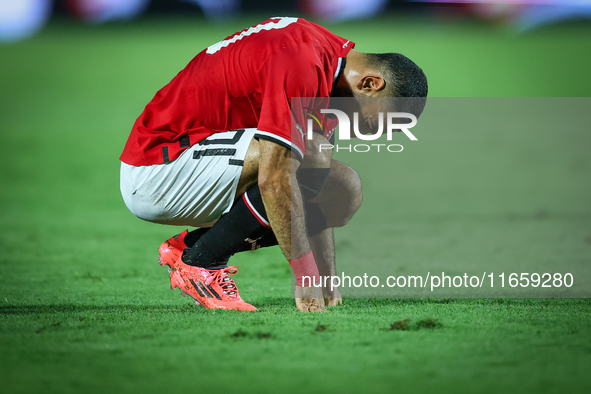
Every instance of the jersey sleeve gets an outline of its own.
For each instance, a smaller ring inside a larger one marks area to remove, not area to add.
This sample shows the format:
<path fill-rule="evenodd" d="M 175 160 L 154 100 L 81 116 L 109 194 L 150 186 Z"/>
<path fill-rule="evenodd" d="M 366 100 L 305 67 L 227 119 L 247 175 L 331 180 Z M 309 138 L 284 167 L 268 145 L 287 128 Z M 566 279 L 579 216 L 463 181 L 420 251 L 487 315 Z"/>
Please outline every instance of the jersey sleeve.
<path fill-rule="evenodd" d="M 257 136 L 272 140 L 289 148 L 303 158 L 305 151 L 304 131 L 305 126 L 301 109 L 291 109 L 292 98 L 302 98 L 329 97 L 329 92 L 322 63 L 314 51 L 306 47 L 291 47 L 287 46 L 279 49 L 272 55 L 261 69 L 262 99 L 261 111 L 257 129 Z"/>

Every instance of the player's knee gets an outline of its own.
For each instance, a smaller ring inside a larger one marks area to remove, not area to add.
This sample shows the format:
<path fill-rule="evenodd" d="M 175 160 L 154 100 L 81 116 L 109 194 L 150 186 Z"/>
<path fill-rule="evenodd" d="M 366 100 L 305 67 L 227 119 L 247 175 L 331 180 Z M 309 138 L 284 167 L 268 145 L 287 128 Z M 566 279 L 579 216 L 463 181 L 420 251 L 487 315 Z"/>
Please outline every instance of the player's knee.
<path fill-rule="evenodd" d="M 330 227 L 342 227 L 348 224 L 351 219 L 355 214 L 359 208 L 361 204 L 352 204 L 347 206 L 348 209 L 344 211 L 341 211 L 341 215 L 331 218 L 330 223 Z"/>
<path fill-rule="evenodd" d="M 350 168 L 346 190 L 347 202 L 345 211 L 344 220 L 345 224 L 350 220 L 359 209 L 362 203 L 363 197 L 361 180 L 357 172 Z"/>
<path fill-rule="evenodd" d="M 360 178 L 354 170 L 351 174 L 340 193 L 338 206 L 332 205 L 328 210 L 330 213 L 327 218 L 330 227 L 342 227 L 348 224 L 350 220 L 360 208 L 363 198 Z"/>

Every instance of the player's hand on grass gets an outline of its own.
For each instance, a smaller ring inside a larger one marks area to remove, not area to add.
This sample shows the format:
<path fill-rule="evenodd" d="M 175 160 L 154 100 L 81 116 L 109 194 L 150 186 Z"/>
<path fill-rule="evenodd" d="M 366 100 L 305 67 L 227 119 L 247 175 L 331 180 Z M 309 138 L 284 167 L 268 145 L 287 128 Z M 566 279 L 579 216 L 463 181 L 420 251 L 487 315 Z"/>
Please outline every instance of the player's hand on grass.
<path fill-rule="evenodd" d="M 307 287 L 295 286 L 295 298 L 296 306 L 299 311 L 306 312 L 326 312 L 324 303 L 324 299 L 320 288 L 312 287 Z"/>
<path fill-rule="evenodd" d="M 330 307 L 338 305 L 342 305 L 342 298 L 339 291 L 338 287 L 332 290 L 329 288 L 323 288 L 323 289 L 324 300 L 325 306 Z"/>

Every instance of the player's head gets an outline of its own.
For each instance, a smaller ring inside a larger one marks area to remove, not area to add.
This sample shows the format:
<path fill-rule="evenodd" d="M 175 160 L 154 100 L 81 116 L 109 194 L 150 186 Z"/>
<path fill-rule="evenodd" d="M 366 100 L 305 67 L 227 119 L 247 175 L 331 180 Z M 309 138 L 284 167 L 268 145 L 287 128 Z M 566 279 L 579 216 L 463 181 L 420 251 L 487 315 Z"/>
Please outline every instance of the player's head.
<path fill-rule="evenodd" d="M 390 103 L 389 111 L 402 112 L 409 112 L 418 117 L 422 112 L 424 108 L 428 91 L 428 85 L 426 76 L 421 68 L 417 66 L 414 62 L 402 54 L 394 53 L 386 53 L 382 54 L 366 54 L 367 66 L 382 75 L 385 81 L 383 88 L 376 93 L 375 97 L 382 97 Z"/>
<path fill-rule="evenodd" d="M 366 67 L 376 72 L 380 73 L 385 80 L 385 86 L 380 91 L 380 96 L 389 97 L 426 97 L 428 92 L 428 86 L 426 77 L 422 69 L 415 64 L 412 60 L 401 54 L 397 53 L 384 53 L 380 54 L 365 54 L 364 58 Z"/>
<path fill-rule="evenodd" d="M 428 91 L 427 79 L 422 69 L 411 60 L 403 55 L 396 53 L 384 53 L 382 54 L 362 54 L 358 59 L 358 68 L 359 72 L 354 80 L 350 81 L 352 92 L 355 97 L 374 97 L 383 98 L 383 102 L 387 107 L 382 109 L 389 112 L 409 112 L 418 117 L 422 112 L 424 108 Z"/>

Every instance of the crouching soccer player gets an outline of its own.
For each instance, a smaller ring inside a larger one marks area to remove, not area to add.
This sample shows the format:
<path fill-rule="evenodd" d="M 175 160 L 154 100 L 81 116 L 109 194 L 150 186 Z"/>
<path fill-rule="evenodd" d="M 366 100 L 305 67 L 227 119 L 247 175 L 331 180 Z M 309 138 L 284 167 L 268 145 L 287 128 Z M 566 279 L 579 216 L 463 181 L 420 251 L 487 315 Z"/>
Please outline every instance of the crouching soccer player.
<path fill-rule="evenodd" d="M 237 268 L 227 266 L 228 258 L 234 253 L 254 247 L 279 244 L 296 275 L 296 307 L 302 311 L 324 311 L 325 301 L 321 289 L 302 286 L 301 277 L 334 274 L 334 244 L 332 228 L 342 225 L 356 212 L 362 200 L 359 176 L 349 167 L 332 159 L 330 152 L 318 153 L 317 147 L 331 138 L 330 132 L 314 135 L 314 139 L 292 138 L 293 118 L 289 101 L 295 97 L 426 97 L 427 87 L 425 75 L 413 62 L 399 54 L 366 54 L 353 50 L 354 43 L 333 34 L 324 28 L 299 18 L 273 18 L 226 38 L 201 52 L 167 85 L 158 92 L 136 121 L 121 157 L 121 191 L 127 207 L 139 218 L 156 223 L 200 227 L 192 232 L 186 231 L 166 241 L 160 248 L 160 263 L 169 266 L 172 288 L 179 287 L 206 308 L 257 310 L 242 299 L 231 276 Z M 359 105 L 365 118 L 378 115 L 361 99 Z M 326 295 L 330 306 L 341 302 L 337 292 Z M 292 186 L 292 173 L 296 173 L 300 187 Z"/>

